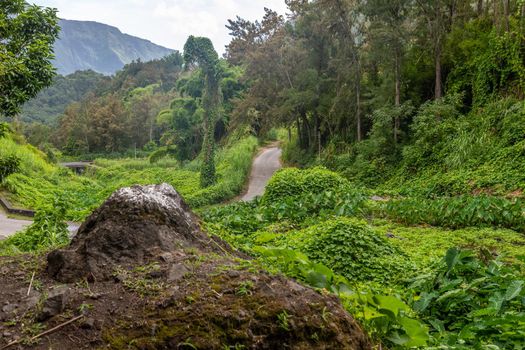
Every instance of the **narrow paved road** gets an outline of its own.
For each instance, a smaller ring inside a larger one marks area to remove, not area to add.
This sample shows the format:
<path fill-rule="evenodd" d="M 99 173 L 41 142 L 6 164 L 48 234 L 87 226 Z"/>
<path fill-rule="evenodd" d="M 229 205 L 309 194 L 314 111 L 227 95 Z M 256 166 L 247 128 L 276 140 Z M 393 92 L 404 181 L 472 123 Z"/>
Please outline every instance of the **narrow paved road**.
<path fill-rule="evenodd" d="M 0 208 L 0 240 L 21 230 L 25 227 L 31 224 L 31 220 L 24 220 L 12 219 L 8 218 L 4 212 Z"/>
<path fill-rule="evenodd" d="M 243 201 L 250 201 L 257 197 L 262 195 L 269 180 L 275 172 L 282 167 L 280 160 L 282 150 L 277 147 L 266 148 L 261 154 L 259 154 L 254 161 L 249 181 L 249 187 L 247 193 L 240 199 Z"/>

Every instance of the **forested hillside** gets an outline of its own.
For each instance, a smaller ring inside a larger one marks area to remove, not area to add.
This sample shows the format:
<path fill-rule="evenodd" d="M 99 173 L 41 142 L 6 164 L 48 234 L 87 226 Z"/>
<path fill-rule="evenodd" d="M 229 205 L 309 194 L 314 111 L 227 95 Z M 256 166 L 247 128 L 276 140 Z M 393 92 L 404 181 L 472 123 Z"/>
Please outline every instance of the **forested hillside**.
<path fill-rule="evenodd" d="M 58 75 L 55 78 L 52 85 L 41 92 L 33 99 L 27 102 L 24 106 L 20 115 L 21 122 L 38 122 L 51 125 L 55 123 L 58 117 L 63 114 L 67 106 L 72 103 L 80 100 L 89 92 L 95 91 L 97 87 L 105 78 L 102 74 L 90 70 L 86 71 L 79 71 L 66 76 Z"/>

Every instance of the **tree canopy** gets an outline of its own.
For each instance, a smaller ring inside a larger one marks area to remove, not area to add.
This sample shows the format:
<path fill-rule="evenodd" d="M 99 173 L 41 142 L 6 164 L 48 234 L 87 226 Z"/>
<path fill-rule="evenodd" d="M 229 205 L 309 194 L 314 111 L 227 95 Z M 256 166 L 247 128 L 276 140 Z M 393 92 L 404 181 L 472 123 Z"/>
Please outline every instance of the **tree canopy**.
<path fill-rule="evenodd" d="M 30 5 L 22 0 L 0 0 L 0 114 L 7 116 L 12 116 L 18 113 L 22 104 L 36 95 L 43 88 L 51 84 L 56 70 L 51 63 L 53 56 L 53 44 L 58 36 L 59 31 L 58 20 L 55 9 L 40 7 L 36 5 Z"/>

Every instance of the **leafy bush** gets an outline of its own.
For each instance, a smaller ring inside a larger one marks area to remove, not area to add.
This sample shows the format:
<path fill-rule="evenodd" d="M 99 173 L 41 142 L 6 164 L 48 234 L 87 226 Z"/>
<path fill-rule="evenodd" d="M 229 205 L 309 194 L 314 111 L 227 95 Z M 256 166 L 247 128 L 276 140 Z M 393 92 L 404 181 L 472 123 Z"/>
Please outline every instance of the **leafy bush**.
<path fill-rule="evenodd" d="M 63 201 L 58 200 L 52 205 L 37 211 L 33 223 L 24 230 L 10 237 L 0 245 L 0 250 L 6 249 L 6 247 L 11 246 L 16 247 L 19 251 L 26 252 L 33 252 L 43 250 L 51 247 L 63 245 L 69 243 L 69 235 L 68 226 L 65 221 L 66 213 L 66 207 Z"/>
<path fill-rule="evenodd" d="M 149 159 L 150 163 L 153 164 L 157 162 L 161 159 L 165 157 L 169 154 L 169 150 L 165 147 L 156 150 L 150 154 Z"/>
<path fill-rule="evenodd" d="M 414 267 L 403 254 L 389 243 L 386 238 L 382 237 L 363 221 L 351 218 L 335 218 L 300 231 L 288 233 L 284 239 L 284 245 L 288 247 L 305 253 L 311 260 L 331 267 L 336 273 L 340 274 L 353 281 L 376 281 L 382 283 L 386 283 L 398 280 L 411 272 Z"/>
<path fill-rule="evenodd" d="M 451 248 L 432 273 L 423 275 L 415 279 L 409 288 L 414 290 L 417 296 L 414 300 L 413 307 L 432 327 L 436 343 L 444 344 L 448 349 L 522 349 L 525 336 L 525 284 L 522 274 L 515 267 L 506 265 L 487 252 L 479 259 L 472 251 Z"/>
<path fill-rule="evenodd" d="M 220 226 L 220 229 L 235 235 L 247 236 L 272 224 L 287 222 L 293 227 L 303 227 L 327 217 L 340 216 L 350 216 L 360 214 L 367 197 L 361 189 L 350 188 L 343 192 L 336 192 L 329 190 L 318 193 L 305 193 L 299 196 L 291 197 L 285 197 L 273 202 L 255 200 L 249 203 L 234 203 L 224 206 L 216 207 L 202 212 L 202 216 L 206 222 L 213 223 Z"/>
<path fill-rule="evenodd" d="M 11 131 L 11 129 L 8 123 L 2 122 L 0 122 L 0 138 L 3 138 L 7 136 Z"/>
<path fill-rule="evenodd" d="M 438 226 L 454 228 L 473 227 L 500 227 L 513 229 L 525 233 L 525 202 L 522 198 L 510 199 L 482 195 L 480 196 L 462 196 L 450 198 L 425 199 L 411 198 L 389 201 L 383 207 L 384 213 L 391 219 L 407 224 L 427 224 Z"/>
<path fill-rule="evenodd" d="M 343 191 L 350 187 L 350 183 L 340 175 L 325 168 L 321 167 L 312 168 L 303 170 L 292 168 L 288 168 L 280 170 L 272 177 L 267 186 L 262 201 L 266 203 L 278 202 L 287 197 L 295 197 L 307 194 L 317 194 L 326 191 L 331 191 L 336 192 Z"/>
<path fill-rule="evenodd" d="M 4 158 L 0 158 L 0 183 L 3 183 L 6 178 L 10 175 L 20 171 L 20 166 L 21 160 L 15 155 L 11 155 Z"/>

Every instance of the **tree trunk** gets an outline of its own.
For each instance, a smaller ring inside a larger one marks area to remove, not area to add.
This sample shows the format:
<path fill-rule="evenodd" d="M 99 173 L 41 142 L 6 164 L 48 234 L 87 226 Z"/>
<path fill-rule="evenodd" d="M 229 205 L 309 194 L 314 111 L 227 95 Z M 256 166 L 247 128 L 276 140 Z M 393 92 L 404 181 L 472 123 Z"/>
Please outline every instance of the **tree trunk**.
<path fill-rule="evenodd" d="M 397 48 L 395 51 L 395 106 L 398 107 L 400 106 L 400 98 L 401 100 L 400 92 L 401 88 L 400 77 L 400 58 L 399 51 Z M 397 143 L 398 141 L 398 133 L 400 125 L 400 118 L 399 114 L 396 113 L 396 115 L 394 121 L 394 143 L 398 144 Z"/>
<path fill-rule="evenodd" d="M 442 76 L 441 55 L 441 44 L 438 42 L 436 46 L 435 53 L 435 98 L 436 100 L 442 98 Z"/>
<path fill-rule="evenodd" d="M 441 57 L 441 45 L 442 37 L 441 33 L 442 27 L 441 5 L 438 0 L 435 9 L 435 14 L 436 18 L 434 38 L 435 42 L 435 48 L 434 46 L 435 54 L 435 100 L 442 98 L 442 80 Z"/>
<path fill-rule="evenodd" d="M 482 17 L 483 15 L 483 0 L 478 0 L 477 9 L 477 11 L 478 17 Z"/>
<path fill-rule="evenodd" d="M 503 0 L 504 19 L 505 27 L 506 32 L 510 32 L 510 25 L 509 21 L 510 13 L 510 5 L 509 0 Z"/>
<path fill-rule="evenodd" d="M 362 128 L 361 113 L 360 96 L 361 84 L 360 67 L 360 63 L 359 58 L 356 53 L 356 60 L 355 58 L 356 64 L 356 113 L 357 135 L 357 140 L 358 142 L 362 141 Z"/>

